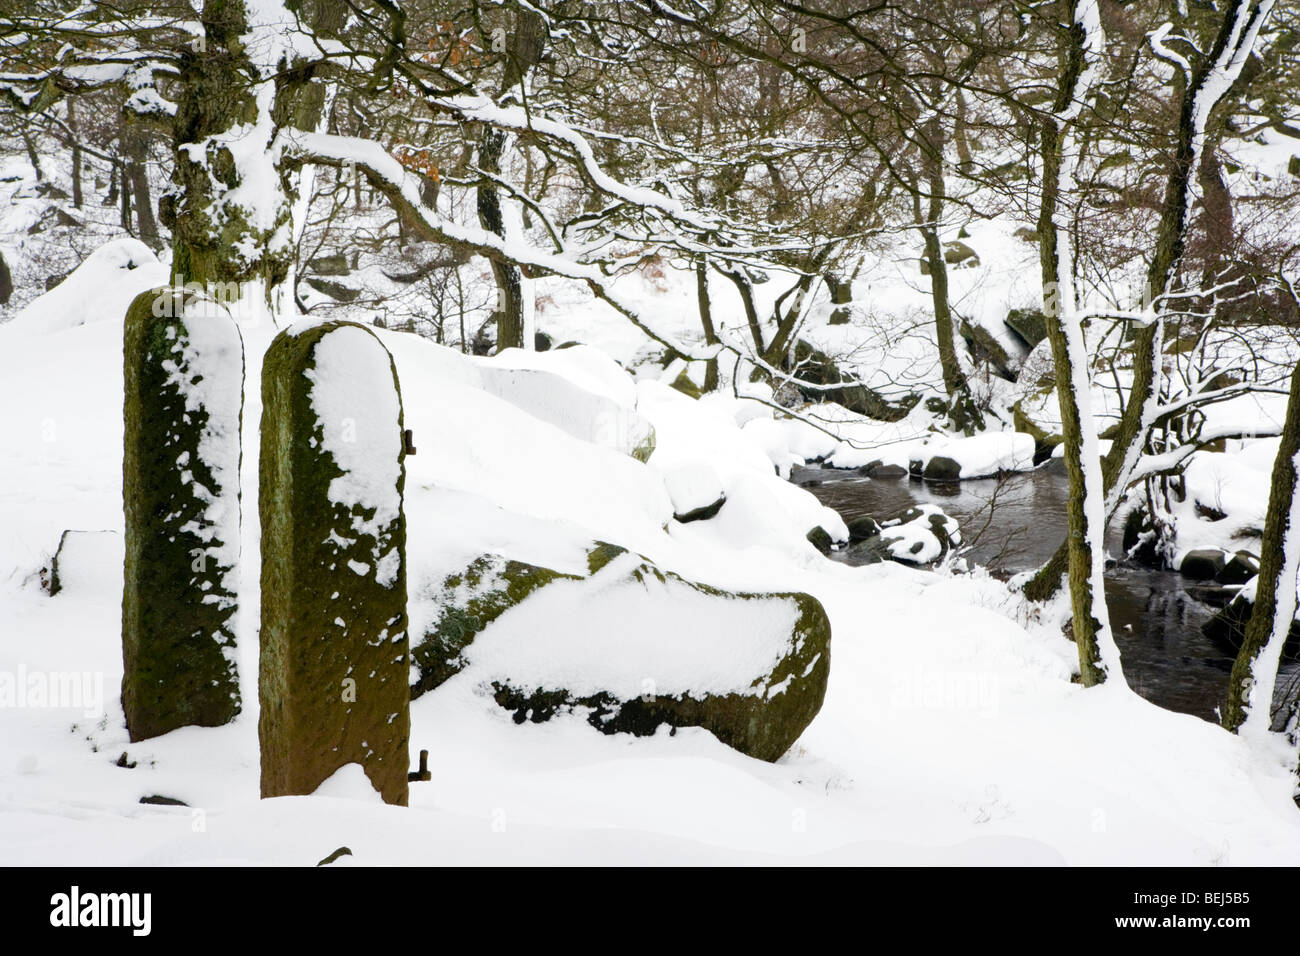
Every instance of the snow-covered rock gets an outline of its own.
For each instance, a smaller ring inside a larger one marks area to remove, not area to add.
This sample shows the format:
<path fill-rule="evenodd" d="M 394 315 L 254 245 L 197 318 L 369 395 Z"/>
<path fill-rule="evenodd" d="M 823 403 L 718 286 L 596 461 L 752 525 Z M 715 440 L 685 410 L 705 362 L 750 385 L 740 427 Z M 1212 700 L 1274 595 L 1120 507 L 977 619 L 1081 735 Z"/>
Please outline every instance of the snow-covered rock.
<path fill-rule="evenodd" d="M 939 481 L 953 481 L 993 476 L 1003 473 L 1027 470 L 1033 467 L 1035 444 L 1033 437 L 1022 432 L 1002 431 L 940 441 L 927 445 L 923 456 L 913 459 L 912 471 L 928 480 Z"/>
<path fill-rule="evenodd" d="M 654 449 L 654 431 L 647 421 L 636 412 L 636 390 L 632 379 L 614 361 L 592 347 L 582 345 L 539 353 L 511 348 L 490 358 L 478 360 L 480 387 L 580 440 L 615 449 L 645 461 Z"/>
<path fill-rule="evenodd" d="M 829 675 L 831 630 L 821 605 L 807 594 L 736 594 L 697 584 L 652 566 L 635 554 L 618 555 L 584 581 L 556 580 L 502 614 L 462 651 L 469 664 L 453 679 L 473 682 L 520 720 L 543 721 L 561 712 L 577 711 L 604 733 L 626 732 L 641 736 L 655 733 L 660 726 L 704 728 L 741 753 L 772 762 L 784 754 L 820 709 Z"/>
<path fill-rule="evenodd" d="M 896 514 L 876 517 L 880 530 L 852 547 L 856 555 L 869 555 L 881 560 L 893 560 L 908 564 L 921 565 L 937 561 L 962 542 L 957 521 L 932 504 L 920 504 Z"/>
<path fill-rule="evenodd" d="M 30 303 L 6 325 L 7 331 L 29 334 L 59 332 L 90 323 L 104 322 L 120 327 L 125 311 L 138 294 L 153 288 L 168 285 L 168 269 L 144 243 L 132 238 L 120 238 L 106 243 L 88 256 L 64 281 Z"/>
<path fill-rule="evenodd" d="M 715 516 L 727 499 L 716 470 L 706 462 L 687 462 L 671 468 L 664 473 L 664 482 L 673 506 L 675 519 L 681 522 L 707 519 Z"/>

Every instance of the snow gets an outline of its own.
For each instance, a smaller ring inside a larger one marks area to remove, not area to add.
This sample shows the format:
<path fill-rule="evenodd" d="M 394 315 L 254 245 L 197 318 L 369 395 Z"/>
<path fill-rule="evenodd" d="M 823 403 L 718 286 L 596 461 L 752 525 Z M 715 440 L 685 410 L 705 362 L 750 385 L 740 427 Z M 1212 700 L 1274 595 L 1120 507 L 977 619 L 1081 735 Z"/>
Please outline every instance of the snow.
<path fill-rule="evenodd" d="M 375 789 L 359 763 L 354 762 L 343 765 L 317 787 L 313 796 L 339 800 L 348 800 L 372 803 L 383 806 L 382 796 Z"/>
<path fill-rule="evenodd" d="M 77 327 L 88 323 L 120 321 L 131 301 L 143 291 L 169 284 L 169 271 L 147 246 L 134 238 L 122 238 L 108 242 L 89 255 L 68 278 L 13 317 L 6 325 L 7 333 L 49 333 Z"/>
<path fill-rule="evenodd" d="M 664 474 L 665 486 L 671 500 L 675 515 L 685 515 L 693 511 L 709 507 L 725 496 L 721 481 L 713 467 L 705 461 L 677 465 Z"/>
<path fill-rule="evenodd" d="M 1033 437 L 1023 432 L 992 432 L 968 437 L 936 442 L 926 445 L 925 464 L 935 457 L 944 457 L 957 462 L 960 467 L 960 477 L 964 479 L 993 476 L 1003 472 L 1015 472 L 1032 469 L 1035 444 Z"/>
<path fill-rule="evenodd" d="M 944 554 L 944 545 L 937 535 L 931 522 L 933 516 L 941 516 L 944 530 L 951 544 L 958 547 L 962 542 L 957 521 L 948 516 L 936 505 L 923 503 L 916 506 L 918 515 L 907 520 L 896 518 L 881 521 L 881 537 L 895 559 L 914 564 L 927 564 L 937 560 Z"/>
<path fill-rule="evenodd" d="M 314 348 L 314 367 L 305 372 L 312 385 L 309 399 L 321 429 L 322 446 L 342 473 L 330 480 L 329 499 L 351 513 L 354 540 L 338 542 L 341 547 L 354 545 L 360 538 L 372 539 L 371 562 L 379 570 L 378 581 L 387 588 L 396 582 L 398 567 L 396 544 L 389 531 L 401 514 L 402 498 L 398 485 L 402 471 L 401 405 L 393 380 L 390 356 L 373 334 L 362 328 L 345 326 L 325 333 Z M 359 575 L 370 572 L 364 562 L 350 563 Z"/>
<path fill-rule="evenodd" d="M 163 367 L 168 373 L 168 382 L 178 388 L 188 413 L 206 412 L 207 420 L 198 442 L 197 456 L 212 479 L 210 487 L 199 480 L 191 462 L 179 460 L 175 463 L 189 478 L 196 498 L 205 504 L 201 523 L 183 528 L 205 542 L 206 556 L 229 570 L 222 584 L 227 593 L 236 593 L 236 567 L 240 553 L 240 507 L 234 491 L 239 488 L 240 438 L 237 425 L 241 412 L 241 393 L 244 358 L 240 330 L 223 305 L 204 299 L 189 299 L 183 310 L 184 331 L 174 360 L 164 361 Z"/>
<path fill-rule="evenodd" d="M 479 386 L 579 439 L 631 454 L 650 437 L 650 426 L 636 411 L 636 389 L 630 378 L 611 359 L 589 346 L 576 346 L 547 354 L 545 360 L 535 359 L 538 353 L 512 349 L 477 362 Z"/>
<path fill-rule="evenodd" d="M 653 380 L 635 383 L 636 408 L 656 429 L 657 449 L 648 464 L 573 434 L 482 388 L 478 362 L 409 334 L 377 331 L 395 361 L 419 454 L 407 460 L 408 569 L 413 633 L 432 610 L 420 590 L 486 552 L 566 571 L 581 571 L 591 541 L 611 541 L 693 581 L 739 591 L 806 591 L 821 600 L 832 622 L 832 665 L 825 706 L 788 755 L 773 765 L 744 758 L 698 728 L 640 738 L 601 735 L 577 715 L 518 725 L 479 686 L 511 654 L 530 661 L 532 678 L 617 682 L 620 692 L 642 692 L 637 676 L 738 685 L 769 650 L 775 622 L 756 621 L 753 646 L 722 634 L 735 659 L 702 653 L 708 668 L 686 668 L 674 604 L 650 604 L 660 628 L 625 615 L 609 639 L 629 642 L 630 657 L 575 658 L 598 634 L 578 626 L 587 610 L 574 596 L 620 587 L 612 573 L 543 602 L 547 587 L 478 638 L 472 668 L 412 704 L 411 751 L 429 750 L 433 782 L 412 784 L 409 809 L 379 805 L 346 773 L 323 795 L 259 800 L 257 741 L 257 528 L 244 522 L 239 657 L 245 713 L 225 728 L 185 728 L 149 741 L 130 743 L 121 716 L 120 566 L 108 560 L 85 562 L 74 586 L 50 598 L 38 577 L 65 528 L 121 531 L 121 317 L 137 270 L 116 270 L 118 287 L 84 283 L 70 301 L 123 303 L 117 312 L 83 306 L 77 319 L 46 329 L 0 325 L 0 487 L 0 672 L 103 674 L 103 717 L 46 708 L 17 708 L 0 717 L 0 863 L 53 865 L 250 863 L 312 865 L 343 844 L 356 865 L 503 863 L 1287 864 L 1300 856 L 1300 826 L 1291 797 L 1294 756 L 1279 739 L 1253 740 L 1146 703 L 1115 682 L 1088 690 L 1071 683 L 1076 649 L 987 574 L 926 573 L 891 562 L 857 568 L 824 559 L 803 538 L 816 523 L 840 535 L 840 518 L 776 475 L 770 420 L 800 449 L 825 444 L 799 424 L 725 402 L 694 401 Z M 677 526 L 664 473 L 694 460 L 713 467 L 729 498 L 716 519 Z M 243 443 L 244 508 L 256 511 L 259 391 L 247 388 Z M 244 329 L 248 383 L 257 383 L 273 329 L 266 323 Z M 536 354 L 537 367 L 593 395 L 605 391 L 563 364 L 562 352 Z M 876 435 L 923 442 L 913 420 Z M 190 807 L 141 806 L 147 794 L 172 795 Z M 653 636 L 675 655 L 652 658 Z M 115 766 L 124 751 L 136 768 Z"/>
<path fill-rule="evenodd" d="M 798 606 L 790 599 L 761 600 L 716 597 L 647 573 L 638 579 L 630 577 L 642 563 L 638 555 L 621 555 L 586 581 L 557 581 L 502 615 L 472 642 L 466 654 L 470 666 L 455 679 L 490 687 L 494 682 L 523 690 L 566 690 L 576 698 L 607 692 L 621 701 L 649 695 L 754 694 L 756 685 L 792 650 L 791 631 L 798 617 Z"/>

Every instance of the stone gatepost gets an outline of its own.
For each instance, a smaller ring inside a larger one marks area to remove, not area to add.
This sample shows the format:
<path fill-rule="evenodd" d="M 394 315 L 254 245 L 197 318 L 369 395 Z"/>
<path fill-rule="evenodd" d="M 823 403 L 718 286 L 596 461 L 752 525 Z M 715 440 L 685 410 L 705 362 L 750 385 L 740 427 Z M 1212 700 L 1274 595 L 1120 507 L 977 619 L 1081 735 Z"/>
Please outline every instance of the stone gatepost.
<path fill-rule="evenodd" d="M 240 515 L 239 473 L 244 361 L 240 329 L 224 307 L 201 295 L 164 288 L 140 294 L 127 309 L 124 336 L 124 439 L 123 486 L 125 545 L 122 631 L 124 667 L 122 700 L 131 740 L 138 741 L 188 725 L 217 726 L 230 722 L 241 710 L 235 657 Z"/>
<path fill-rule="evenodd" d="M 395 368 L 387 350 L 369 328 L 345 321 L 280 332 L 266 353 L 263 371 L 259 508 L 262 534 L 260 695 L 261 796 L 309 794 L 343 765 L 358 763 L 387 803 L 407 804 L 409 755 L 409 646 L 406 601 L 404 493 L 405 452 L 401 398 Z"/>

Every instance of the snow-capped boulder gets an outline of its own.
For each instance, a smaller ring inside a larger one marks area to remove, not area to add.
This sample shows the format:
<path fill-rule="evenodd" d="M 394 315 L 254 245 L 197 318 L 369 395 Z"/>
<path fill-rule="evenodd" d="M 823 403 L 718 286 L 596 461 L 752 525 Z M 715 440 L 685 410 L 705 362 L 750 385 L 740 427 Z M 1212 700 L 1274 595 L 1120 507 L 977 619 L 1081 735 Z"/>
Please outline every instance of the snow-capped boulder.
<path fill-rule="evenodd" d="M 1216 577 L 1217 583 L 1227 586 L 1244 584 L 1258 574 L 1260 562 L 1258 556 L 1248 551 L 1239 550 L 1230 557 Z"/>
<path fill-rule="evenodd" d="M 665 486 L 673 505 L 675 519 L 683 523 L 711 518 L 717 514 L 727 500 L 721 480 L 714 468 L 706 462 L 687 462 L 664 471 Z"/>
<path fill-rule="evenodd" d="M 939 560 L 953 548 L 960 545 L 961 539 L 958 522 L 935 505 L 921 504 L 900 512 L 878 518 L 881 531 L 853 545 L 854 556 L 872 558 L 878 561 L 890 560 L 917 565 L 929 564 Z"/>
<path fill-rule="evenodd" d="M 851 543 L 858 543 L 876 535 L 882 530 L 880 523 L 870 515 L 863 515 L 850 519 L 846 522 L 848 529 Z"/>
<path fill-rule="evenodd" d="M 421 670 L 416 686 L 435 685 L 450 678 L 471 681 L 520 721 L 542 722 L 564 712 L 580 713 L 602 733 L 654 734 L 662 727 L 702 727 L 738 751 L 762 760 L 775 761 L 789 749 L 821 707 L 829 674 L 830 625 L 818 600 L 800 593 L 735 593 L 692 582 L 612 545 L 599 545 L 589 554 L 590 576 L 574 576 L 487 556 L 446 584 L 447 601 L 440 623 L 413 654 Z"/>
<path fill-rule="evenodd" d="M 1011 309 L 1005 320 L 1005 325 L 1015 333 L 1025 344 L 1029 349 L 1033 349 L 1047 338 L 1046 318 L 1040 309 Z"/>
<path fill-rule="evenodd" d="M 475 637 L 507 610 L 521 602 L 538 589 L 560 579 L 581 580 L 578 576 L 492 554 L 485 554 L 471 562 L 464 570 L 448 576 L 428 594 L 412 595 L 415 600 L 431 599 L 437 606 L 437 616 L 429 629 L 412 647 L 412 671 L 411 694 L 412 700 L 434 689 L 463 669 L 467 662 L 462 654 Z"/>
<path fill-rule="evenodd" d="M 542 353 L 511 349 L 478 362 L 480 387 L 580 440 L 621 451 L 645 462 L 656 447 L 653 427 L 636 411 L 636 390 L 631 378 L 618 364 L 595 348 L 581 345 Z"/>
<path fill-rule="evenodd" d="M 169 282 L 168 269 L 146 245 L 138 240 L 124 237 L 106 243 L 94 251 L 60 283 L 30 303 L 7 324 L 10 328 L 27 333 L 48 333 L 61 331 L 92 323 L 119 319 L 139 294 Z"/>
<path fill-rule="evenodd" d="M 1035 443 L 1033 437 L 1022 432 L 1002 431 L 943 441 L 927 445 L 923 456 L 912 460 L 912 473 L 929 481 L 946 482 L 994 476 L 1003 473 L 1027 470 L 1033 466 Z"/>

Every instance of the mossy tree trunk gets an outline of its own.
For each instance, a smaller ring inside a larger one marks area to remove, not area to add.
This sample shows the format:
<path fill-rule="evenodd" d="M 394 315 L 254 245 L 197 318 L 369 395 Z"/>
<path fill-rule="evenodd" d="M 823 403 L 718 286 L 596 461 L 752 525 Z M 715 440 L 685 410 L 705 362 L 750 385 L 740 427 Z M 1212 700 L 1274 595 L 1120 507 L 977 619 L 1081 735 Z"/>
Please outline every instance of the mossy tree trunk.
<path fill-rule="evenodd" d="M 496 350 L 525 347 L 523 277 L 520 267 L 502 256 L 494 256 L 489 260 L 497 289 L 496 318 Z M 480 222 L 484 229 L 504 238 L 506 230 L 499 190 L 490 180 L 486 180 L 477 188 L 477 209 Z M 485 126 L 482 131 L 478 154 L 478 166 L 486 173 L 499 176 L 508 135 L 504 131 Z"/>
<path fill-rule="evenodd" d="M 185 725 L 217 726 L 231 721 L 241 709 L 234 653 L 240 518 L 239 466 L 242 407 L 243 351 L 238 327 L 222 307 L 163 289 L 142 293 L 130 306 L 125 321 L 123 498 L 125 521 L 125 554 L 122 617 L 124 672 L 121 698 L 132 741 L 156 736 Z"/>
<path fill-rule="evenodd" d="M 531 324 L 523 289 L 524 273 L 518 265 L 502 256 L 493 256 L 490 261 L 497 288 L 497 352 L 510 347 L 533 349 L 533 343 L 528 340 L 528 328 Z M 534 11 L 521 8 L 516 12 L 514 30 L 508 41 L 500 100 L 511 95 L 515 87 L 522 87 L 529 72 L 541 59 L 547 33 L 545 20 Z M 499 190 L 491 178 L 484 178 L 477 190 L 477 212 L 483 228 L 505 239 L 507 231 Z M 509 138 L 506 132 L 486 125 L 482 131 L 478 149 L 478 164 L 480 169 L 491 176 L 500 176 Z"/>
<path fill-rule="evenodd" d="M 406 805 L 409 762 L 409 646 L 406 600 L 404 493 L 405 457 L 400 393 L 391 357 L 369 328 L 335 321 L 299 333 L 281 332 L 269 348 L 264 362 L 259 505 L 262 533 L 260 700 L 261 787 L 263 797 L 311 793 L 345 764 L 358 763 L 387 803 Z"/>
<path fill-rule="evenodd" d="M 244 0 L 207 0 L 200 11 L 203 39 L 180 51 L 180 78 L 173 132 L 175 155 L 172 189 L 162 215 L 173 234 L 173 281 L 219 287 L 223 299 L 236 299 L 269 311 L 273 318 L 291 308 L 295 233 L 293 223 L 302 172 L 298 165 L 277 163 L 273 140 L 282 126 L 314 130 L 325 105 L 325 90 L 318 74 L 320 66 L 302 61 L 254 62 L 262 43 L 247 43 L 250 23 Z M 288 0 L 287 8 L 307 21 L 316 35 L 329 37 L 341 27 L 347 6 L 335 0 Z M 245 192 L 250 182 L 256 182 L 263 191 L 256 195 Z"/>
<path fill-rule="evenodd" d="M 936 115 L 922 124 L 920 141 L 922 153 L 920 181 L 913 186 L 913 214 L 924 241 L 923 257 L 930 281 L 936 340 L 945 390 L 948 398 L 948 415 L 951 426 L 968 434 L 983 428 L 983 417 L 974 403 L 957 348 L 958 336 L 950 301 L 947 265 L 939 232 L 947 201 L 944 165 L 946 138 L 942 117 Z"/>
<path fill-rule="evenodd" d="M 1300 499 L 1296 487 L 1300 474 L 1296 460 L 1300 454 L 1300 365 L 1292 373 L 1287 413 L 1273 469 L 1253 610 L 1229 680 L 1227 701 L 1222 716 L 1223 727 L 1235 731 L 1247 723 L 1267 729 L 1277 671 L 1283 647 L 1294 621 L 1297 604 L 1296 586 L 1300 565 Z"/>
<path fill-rule="evenodd" d="M 708 286 L 708 262 L 702 257 L 696 261 L 695 267 L 697 300 L 705 344 L 711 346 L 719 343 L 712 315 L 711 299 Z M 719 382 L 718 362 L 717 357 L 707 360 L 703 392 L 711 392 L 717 390 Z"/>
<path fill-rule="evenodd" d="M 1065 227 L 1062 190 L 1074 184 L 1073 164 L 1078 145 L 1070 135 L 1078 109 L 1088 93 L 1085 71 L 1090 40 L 1080 7 L 1085 0 L 1072 0 L 1069 32 L 1060 82 L 1052 114 L 1043 118 L 1040 135 L 1043 170 L 1039 221 L 1040 259 L 1048 335 L 1055 366 L 1069 489 L 1067 508 L 1067 556 L 1074 637 L 1085 687 L 1105 682 L 1110 662 L 1104 659 L 1103 646 L 1111 643 L 1101 568 L 1104 557 L 1100 552 L 1105 526 L 1102 473 L 1090 403 L 1088 363 L 1078 311 L 1071 240 Z"/>

